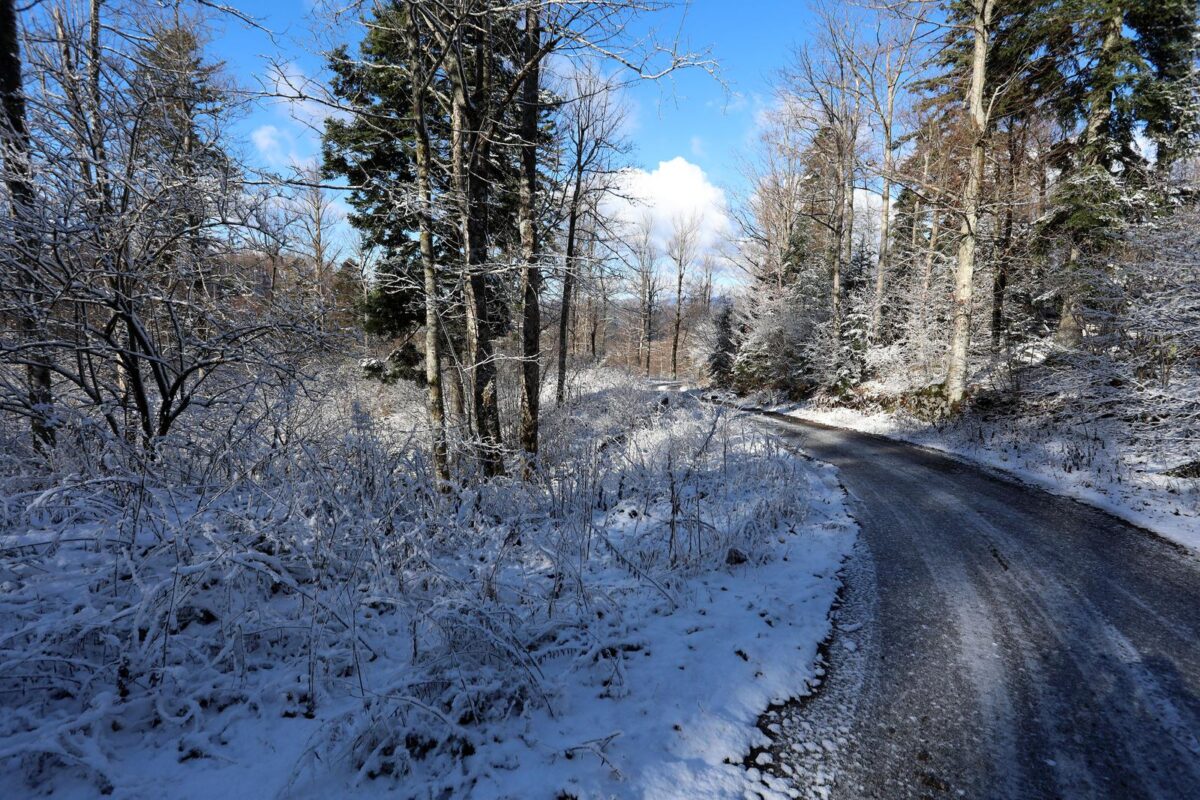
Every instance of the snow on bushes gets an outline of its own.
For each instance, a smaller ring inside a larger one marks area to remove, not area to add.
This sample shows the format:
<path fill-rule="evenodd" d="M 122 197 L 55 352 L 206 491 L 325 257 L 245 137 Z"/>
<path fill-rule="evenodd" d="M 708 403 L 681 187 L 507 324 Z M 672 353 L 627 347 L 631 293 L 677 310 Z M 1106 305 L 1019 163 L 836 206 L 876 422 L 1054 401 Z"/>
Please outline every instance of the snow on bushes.
<path fill-rule="evenodd" d="M 192 438 L 140 462 L 114 446 L 61 459 L 53 482 L 36 481 L 10 461 L 0 511 L 0 757 L 7 766 L 0 793 L 17 796 L 34 788 L 61 796 L 179 797 L 374 794 L 384 782 L 414 796 L 640 796 L 649 790 L 737 795 L 746 778 L 739 759 L 755 741 L 754 719 L 767 703 L 804 690 L 851 531 L 829 470 L 803 462 L 741 415 L 604 375 L 590 378 L 597 388 L 544 421 L 542 462 L 533 479 L 462 480 L 446 493 L 432 484 L 416 416 L 400 405 L 384 415 L 365 393 L 346 392 L 344 375 L 307 392 L 269 398 L 261 415 L 179 433 Z"/>

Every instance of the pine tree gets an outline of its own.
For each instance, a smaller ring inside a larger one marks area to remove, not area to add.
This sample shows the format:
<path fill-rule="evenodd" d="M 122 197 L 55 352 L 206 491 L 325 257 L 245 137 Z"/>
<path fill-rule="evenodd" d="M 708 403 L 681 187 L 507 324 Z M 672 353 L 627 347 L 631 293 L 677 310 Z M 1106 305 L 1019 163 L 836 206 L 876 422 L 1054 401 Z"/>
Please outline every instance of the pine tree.
<path fill-rule="evenodd" d="M 429 339 L 435 318 L 441 345 L 464 355 L 475 397 L 471 422 L 481 441 L 480 455 L 488 472 L 500 471 L 500 432 L 493 339 L 511 330 L 506 276 L 487 267 L 490 250 L 515 253 L 520 241 L 518 214 L 523 172 L 521 147 L 494 147 L 492 143 L 512 141 L 521 124 L 519 103 L 490 111 L 496 87 L 513 80 L 523 43 L 515 14 L 488 19 L 488 31 L 428 24 L 427 15 L 442 13 L 434 7 L 395 2 L 378 9 L 355 58 L 344 46 L 331 53 L 332 93 L 352 111 L 347 119 L 329 118 L 323 138 L 324 174 L 344 179 L 348 185 L 349 222 L 382 251 L 378 279 L 364 306 L 369 330 L 401 336 L 425 324 L 428 351 L 437 354 Z M 424 172 L 418 158 L 422 145 L 428 150 Z M 480 84 L 462 84 L 462 76 L 471 76 Z M 414 74 L 425 90 L 414 93 Z M 462 38 L 445 41 L 446 29 Z M 434 270 L 434 281 L 426 281 L 428 268 Z M 419 100 L 421 124 L 414 117 Z"/>
<path fill-rule="evenodd" d="M 1151 161 L 1135 144 L 1139 130 L 1156 146 L 1154 169 L 1165 173 L 1195 135 L 1197 116 L 1193 71 L 1196 54 L 1197 21 L 1195 3 L 1184 0 L 1066 0 L 1058 10 L 1071 21 L 1076 52 L 1059 62 L 1066 88 L 1056 104 L 1065 127 L 1075 133 L 1066 144 L 1060 164 L 1063 173 L 1055 192 L 1055 212 L 1044 225 L 1044 232 L 1064 236 L 1068 244 L 1058 341 L 1065 346 L 1077 346 L 1083 338 L 1082 316 L 1089 289 L 1079 271 L 1079 261 L 1100 249 L 1117 228 L 1152 211 L 1153 200 L 1145 192 Z"/>
<path fill-rule="evenodd" d="M 718 387 L 727 388 L 731 386 L 734 361 L 737 348 L 735 339 L 733 306 L 726 304 L 721 308 L 714 321 L 716 335 L 715 345 L 706 365 L 709 378 Z"/>
<path fill-rule="evenodd" d="M 332 94 L 352 110 L 347 118 L 332 116 L 326 120 L 322 144 L 325 176 L 344 179 L 350 188 L 345 197 L 352 210 L 347 221 L 363 234 L 366 245 L 381 248 L 379 275 L 363 309 L 372 333 L 401 336 L 423 321 L 423 282 L 420 278 L 419 243 L 413 235 L 419 226 L 417 204 L 409 200 L 416 182 L 416 131 L 412 116 L 412 79 L 409 71 L 396 66 L 413 63 L 404 34 L 405 15 L 399 7 L 384 8 L 364 38 L 357 58 L 344 46 L 335 49 L 328 58 Z M 434 256 L 442 263 L 453 259 L 458 249 L 457 229 L 451 224 L 439 224 L 433 232 Z M 429 134 L 434 157 L 444 159 L 449 128 L 435 115 L 431 115 Z M 448 188 L 444 179 L 432 188 L 438 196 L 445 196 Z"/>

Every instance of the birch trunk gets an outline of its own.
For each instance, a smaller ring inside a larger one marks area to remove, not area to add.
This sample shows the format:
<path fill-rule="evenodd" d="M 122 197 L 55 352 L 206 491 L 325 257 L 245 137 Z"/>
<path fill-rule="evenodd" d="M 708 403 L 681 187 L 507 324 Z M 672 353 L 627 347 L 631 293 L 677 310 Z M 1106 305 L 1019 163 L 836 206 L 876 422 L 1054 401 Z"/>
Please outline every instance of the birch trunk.
<path fill-rule="evenodd" d="M 452 174 L 459 199 L 465 277 L 467 342 L 471 376 L 471 389 L 480 464 L 487 476 L 503 473 L 502 436 L 499 414 L 497 377 L 487 301 L 486 263 L 487 259 L 486 219 L 488 198 L 485 170 L 488 162 L 488 142 L 481 137 L 476 114 L 471 113 L 466 87 L 463 83 L 463 67 L 455 57 L 450 57 L 448 73 L 452 76 Z M 479 74 L 480 96 L 486 97 L 488 93 L 483 76 Z M 482 63 L 476 63 L 477 74 L 483 72 Z"/>
<path fill-rule="evenodd" d="M 984 104 L 984 89 L 987 76 L 988 38 L 995 0 L 973 0 L 973 52 L 971 77 L 968 95 L 969 118 L 972 140 L 967 179 L 962 199 L 960 234 L 955 277 L 952 337 L 946 379 L 946 396 L 952 407 L 960 403 L 965 395 L 970 342 L 979 201 L 983 177 L 989 120 Z"/>

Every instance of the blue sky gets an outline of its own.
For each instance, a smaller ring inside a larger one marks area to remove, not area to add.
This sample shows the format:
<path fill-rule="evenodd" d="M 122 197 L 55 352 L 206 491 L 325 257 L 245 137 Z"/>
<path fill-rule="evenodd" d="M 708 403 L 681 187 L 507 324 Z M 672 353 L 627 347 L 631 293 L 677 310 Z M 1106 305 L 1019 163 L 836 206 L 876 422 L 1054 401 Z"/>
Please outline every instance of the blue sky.
<path fill-rule="evenodd" d="M 687 70 L 654 84 L 649 82 L 630 88 L 631 124 L 628 132 L 636 148 L 630 158 L 647 173 L 654 195 L 705 195 L 719 204 L 721 190 L 729 201 L 742 185 L 737 166 L 754 141 L 758 115 L 770 101 L 773 73 L 788 61 L 793 46 L 803 41 L 810 17 L 802 0 L 696 0 L 653 16 L 646 24 L 665 34 L 677 30 L 686 46 L 695 51 L 708 51 L 719 64 L 720 81 L 699 70 Z M 340 36 L 322 24 L 313 35 L 312 0 L 258 0 L 237 5 L 257 18 L 275 37 L 230 20 L 219 23 L 210 43 L 210 54 L 223 61 L 239 84 L 255 88 L 267 75 L 270 58 L 294 63 L 297 73 L 320 79 L 323 60 L 315 51 L 356 34 L 352 25 Z M 316 153 L 316 135 L 295 119 L 295 110 L 278 103 L 260 105 L 236 126 L 248 156 L 270 166 L 282 166 L 291 158 L 312 158 Z M 659 172 L 663 161 L 671 166 Z"/>
<path fill-rule="evenodd" d="M 793 46 L 803 37 L 807 18 L 804 0 L 695 0 L 683 21 L 683 36 L 694 50 L 710 49 L 713 58 L 719 62 L 719 81 L 697 70 L 683 71 L 657 85 L 641 86 L 632 92 L 638 123 L 633 133 L 641 166 L 649 167 L 679 155 L 700 166 L 719 184 L 737 183 L 736 162 L 753 140 L 756 114 L 770 101 L 773 73 L 786 63 Z"/>

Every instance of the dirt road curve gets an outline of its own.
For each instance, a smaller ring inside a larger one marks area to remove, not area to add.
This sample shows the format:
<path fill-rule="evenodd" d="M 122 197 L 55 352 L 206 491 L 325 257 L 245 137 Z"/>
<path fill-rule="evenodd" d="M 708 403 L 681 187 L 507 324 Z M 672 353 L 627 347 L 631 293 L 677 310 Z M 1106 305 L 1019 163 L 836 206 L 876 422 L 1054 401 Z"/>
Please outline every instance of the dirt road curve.
<path fill-rule="evenodd" d="M 846 600 L 838 612 L 827 681 L 815 695 L 771 717 L 779 726 L 773 771 L 789 777 L 804 796 L 892 800 L 907 798 L 1200 798 L 1200 560 L 1161 540 L 1089 507 L 989 475 L 947 457 L 883 438 L 790 421 L 773 421 L 778 430 L 814 457 L 837 465 L 862 531 L 860 543 L 847 571 Z"/>

